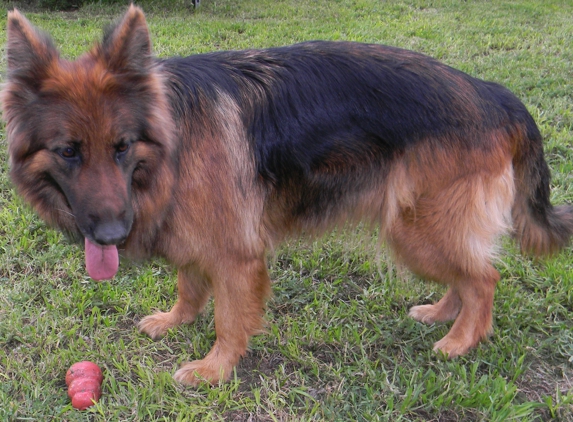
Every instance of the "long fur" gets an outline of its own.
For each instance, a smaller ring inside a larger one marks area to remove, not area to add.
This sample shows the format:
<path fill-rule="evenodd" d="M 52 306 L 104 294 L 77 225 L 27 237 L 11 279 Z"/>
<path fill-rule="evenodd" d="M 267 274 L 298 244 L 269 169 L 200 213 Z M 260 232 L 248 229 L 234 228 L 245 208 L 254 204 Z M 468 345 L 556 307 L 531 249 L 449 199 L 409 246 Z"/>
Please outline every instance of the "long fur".
<path fill-rule="evenodd" d="M 178 300 L 171 311 L 148 316 L 140 322 L 140 330 L 157 339 L 178 324 L 192 322 L 213 294 L 217 340 L 205 359 L 185 364 L 174 377 L 186 384 L 227 379 L 247 347 L 249 337 L 259 332 L 270 287 L 265 254 L 286 237 L 309 233 L 318 235 L 348 222 L 365 221 L 377 225 L 396 259 L 424 278 L 450 286 L 446 296 L 435 305 L 415 306 L 409 314 L 426 323 L 455 320 L 450 332 L 434 346 L 451 357 L 465 353 L 490 333 L 494 288 L 500 276 L 492 265 L 497 237 L 512 231 L 524 250 L 540 256 L 566 247 L 573 232 L 573 210 L 570 206 L 553 207 L 549 201 L 549 175 L 539 131 L 524 105 L 507 88 L 476 79 L 424 55 L 387 46 L 344 42 L 309 42 L 281 48 L 220 52 L 180 58 L 159 59 L 152 57 L 149 33 L 142 11 L 132 5 L 123 17 L 106 31 L 102 41 L 74 62 L 61 58 L 49 37 L 39 32 L 17 10 L 8 14 L 8 79 L 1 95 L 3 115 L 7 123 L 12 179 L 20 193 L 46 221 L 80 239 L 95 237 L 100 224 L 113 224 L 126 231 L 119 246 L 135 258 L 162 256 L 178 267 Z"/>

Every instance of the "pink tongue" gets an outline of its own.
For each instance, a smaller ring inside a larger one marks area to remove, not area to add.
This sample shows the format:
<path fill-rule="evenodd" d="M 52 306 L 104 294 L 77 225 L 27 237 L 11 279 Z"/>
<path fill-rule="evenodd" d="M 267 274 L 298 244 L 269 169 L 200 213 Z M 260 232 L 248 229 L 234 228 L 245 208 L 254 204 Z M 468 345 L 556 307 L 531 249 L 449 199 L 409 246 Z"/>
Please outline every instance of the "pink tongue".
<path fill-rule="evenodd" d="M 86 237 L 85 242 L 85 252 L 86 270 L 91 278 L 97 281 L 113 278 L 118 271 L 119 261 L 118 251 L 116 245 L 103 246 L 92 243 Z"/>

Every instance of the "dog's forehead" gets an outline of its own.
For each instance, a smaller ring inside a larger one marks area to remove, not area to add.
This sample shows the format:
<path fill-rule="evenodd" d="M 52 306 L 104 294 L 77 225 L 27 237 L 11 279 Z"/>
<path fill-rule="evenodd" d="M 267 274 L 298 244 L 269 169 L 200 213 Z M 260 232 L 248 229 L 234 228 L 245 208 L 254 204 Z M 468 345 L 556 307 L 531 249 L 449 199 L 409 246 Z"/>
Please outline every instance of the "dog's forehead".
<path fill-rule="evenodd" d="M 78 58 L 77 60 L 71 61 L 59 58 L 51 63 L 47 71 L 47 76 L 42 82 L 41 90 L 44 92 L 54 94 L 72 101 L 88 101 L 92 102 L 98 98 L 108 96 L 114 93 L 118 88 L 118 82 L 114 75 L 109 72 L 102 60 L 98 60 L 92 53 L 86 53 Z"/>
<path fill-rule="evenodd" d="M 48 102 L 42 101 L 39 106 L 43 108 L 40 126 L 42 133 L 48 143 L 56 145 L 70 141 L 80 144 L 85 148 L 108 145 L 114 145 L 122 141 L 129 141 L 137 139 L 140 135 L 139 124 L 130 107 L 122 107 L 121 101 L 111 100 L 104 95 L 84 80 L 81 85 L 64 89 L 58 86 L 58 91 L 51 94 L 48 98 Z M 58 99 L 54 102 L 54 97 Z M 57 121 L 57 126 L 53 123 Z"/>
<path fill-rule="evenodd" d="M 87 54 L 74 61 L 69 61 L 61 59 L 51 65 L 46 78 L 42 81 L 41 90 L 50 100 L 51 110 L 47 113 L 56 113 L 61 117 L 68 116 L 63 129 L 67 132 L 73 132 L 86 133 L 81 137 L 86 139 L 88 133 L 103 135 L 114 138 L 130 138 L 130 134 L 116 133 L 120 127 L 127 129 L 135 124 L 131 111 L 132 107 L 125 107 L 126 95 L 115 75 L 111 73 L 101 61 L 94 59 L 91 55 Z"/>

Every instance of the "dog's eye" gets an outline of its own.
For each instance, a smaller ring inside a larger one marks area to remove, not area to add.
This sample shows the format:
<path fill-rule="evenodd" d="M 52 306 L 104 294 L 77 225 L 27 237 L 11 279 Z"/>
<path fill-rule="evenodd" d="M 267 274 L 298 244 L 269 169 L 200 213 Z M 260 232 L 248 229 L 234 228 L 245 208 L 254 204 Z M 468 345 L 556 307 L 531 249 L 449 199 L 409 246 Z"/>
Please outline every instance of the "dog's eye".
<path fill-rule="evenodd" d="M 118 153 L 122 153 L 126 152 L 129 148 L 129 144 L 120 144 L 116 149 Z"/>
<path fill-rule="evenodd" d="M 115 158 L 118 163 L 122 162 L 126 159 L 128 150 L 130 149 L 130 143 L 120 143 L 122 144 L 118 144 L 115 148 Z"/>
<path fill-rule="evenodd" d="M 77 151 L 72 147 L 66 147 L 60 151 L 60 155 L 64 158 L 68 158 L 67 159 L 76 157 L 77 155 Z"/>

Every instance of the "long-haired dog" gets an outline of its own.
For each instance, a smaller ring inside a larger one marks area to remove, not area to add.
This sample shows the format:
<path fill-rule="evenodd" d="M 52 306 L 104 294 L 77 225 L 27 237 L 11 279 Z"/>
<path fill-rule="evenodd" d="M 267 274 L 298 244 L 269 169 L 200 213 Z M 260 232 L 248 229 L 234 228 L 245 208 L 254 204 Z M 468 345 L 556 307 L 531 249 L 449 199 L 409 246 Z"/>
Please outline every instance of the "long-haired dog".
<path fill-rule="evenodd" d="M 494 290 L 500 274 L 491 266 L 497 237 L 511 231 L 524 250 L 540 256 L 566 246 L 573 231 L 573 210 L 570 206 L 553 207 L 549 200 L 550 173 L 544 159 L 541 134 L 524 105 L 510 92 L 499 85 L 474 78 L 423 55 L 392 47 L 346 42 L 309 42 L 281 48 L 210 53 L 181 58 L 153 58 L 149 32 L 143 12 L 132 5 L 123 17 L 106 31 L 102 42 L 74 61 L 62 59 L 50 38 L 33 27 L 18 11 L 8 13 L 8 77 L 0 98 L 8 136 L 12 180 L 23 197 L 47 222 L 85 241 L 87 272 L 95 279 L 113 278 L 118 266 L 118 246 L 131 258 L 164 257 L 178 268 L 178 299 L 171 310 L 142 318 L 139 328 L 155 340 L 180 323 L 191 323 L 213 295 L 216 340 L 206 358 L 182 365 L 174 377 L 185 384 L 228 379 L 252 336 L 261 330 L 265 303 L 271 291 L 266 261 L 267 253 L 286 237 L 304 234 L 318 235 L 337 226 L 362 220 L 380 227 L 381 235 L 397 260 L 421 277 L 450 286 L 444 297 L 436 304 L 412 307 L 410 316 L 425 323 L 454 320 L 450 332 L 434 346 L 451 357 L 466 353 L 491 331 Z"/>

